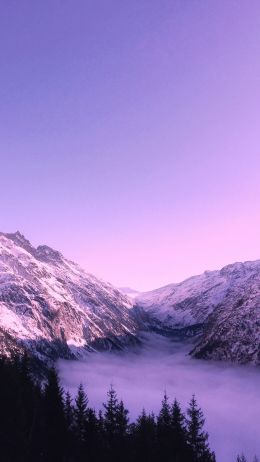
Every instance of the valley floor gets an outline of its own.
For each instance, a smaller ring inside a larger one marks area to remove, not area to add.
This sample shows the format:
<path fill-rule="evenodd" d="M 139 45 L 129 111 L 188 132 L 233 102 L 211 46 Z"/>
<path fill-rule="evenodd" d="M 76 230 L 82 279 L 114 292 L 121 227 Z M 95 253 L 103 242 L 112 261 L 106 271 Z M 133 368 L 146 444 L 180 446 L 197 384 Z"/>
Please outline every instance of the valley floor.
<path fill-rule="evenodd" d="M 260 409 L 260 368 L 209 362 L 193 359 L 188 354 L 192 345 L 184 345 L 154 334 L 145 336 L 145 345 L 141 350 L 129 353 L 93 353 L 84 361 L 60 361 L 58 365 L 64 388 L 75 394 L 79 383 L 82 382 L 86 388 L 90 404 L 97 409 L 101 408 L 106 396 L 107 390 L 112 383 L 130 411 L 130 416 L 135 417 L 141 412 L 143 405 L 147 411 L 158 411 L 163 394 L 165 389 L 171 400 L 176 397 L 185 409 L 194 392 L 206 417 L 206 427 L 210 435 L 210 446 L 215 450 L 218 462 L 226 462 L 235 461 L 237 454 L 243 452 L 248 456 L 248 460 L 253 459 L 254 454 L 260 456 L 260 427 L 259 423 Z"/>

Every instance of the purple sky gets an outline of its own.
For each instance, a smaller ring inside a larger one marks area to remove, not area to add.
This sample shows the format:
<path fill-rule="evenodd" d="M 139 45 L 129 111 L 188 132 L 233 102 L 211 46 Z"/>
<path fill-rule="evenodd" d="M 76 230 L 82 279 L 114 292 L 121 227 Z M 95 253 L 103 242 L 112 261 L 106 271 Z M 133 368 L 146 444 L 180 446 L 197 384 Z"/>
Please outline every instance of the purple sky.
<path fill-rule="evenodd" d="M 35 244 L 46 243 L 58 249 L 90 271 L 118 285 L 128 285 L 141 290 L 157 287 L 209 269 L 214 269 L 234 261 L 260 258 L 260 2 L 256 0 L 130 0 L 46 0 L 42 2 L 31 0 L 11 0 L 0 3 L 0 152 L 1 182 L 0 230 L 9 232 L 19 229 Z"/>

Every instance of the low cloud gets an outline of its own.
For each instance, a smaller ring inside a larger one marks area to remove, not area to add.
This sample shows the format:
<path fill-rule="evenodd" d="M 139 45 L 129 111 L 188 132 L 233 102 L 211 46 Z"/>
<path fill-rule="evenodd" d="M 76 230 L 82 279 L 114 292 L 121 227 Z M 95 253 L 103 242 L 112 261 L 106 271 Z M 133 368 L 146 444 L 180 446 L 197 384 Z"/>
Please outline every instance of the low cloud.
<path fill-rule="evenodd" d="M 92 353 L 85 361 L 59 361 L 59 368 L 64 388 L 75 394 L 79 383 L 83 383 L 88 394 L 90 405 L 98 409 L 102 408 L 102 404 L 106 399 L 106 393 L 111 383 L 116 387 L 119 398 L 123 399 L 130 412 L 130 416 L 134 419 L 144 407 L 148 411 L 158 412 L 164 389 L 172 400 L 177 397 L 185 410 L 193 392 L 195 393 L 206 418 L 206 427 L 209 432 L 211 446 L 216 452 L 218 462 L 235 462 L 237 454 L 243 452 L 248 456 L 249 462 L 256 453 L 260 456 L 260 372 L 258 368 L 231 365 L 203 361 L 192 359 L 188 356 L 189 346 L 184 346 L 153 334 L 146 337 L 146 345 L 141 351 L 121 354 L 107 353 Z"/>

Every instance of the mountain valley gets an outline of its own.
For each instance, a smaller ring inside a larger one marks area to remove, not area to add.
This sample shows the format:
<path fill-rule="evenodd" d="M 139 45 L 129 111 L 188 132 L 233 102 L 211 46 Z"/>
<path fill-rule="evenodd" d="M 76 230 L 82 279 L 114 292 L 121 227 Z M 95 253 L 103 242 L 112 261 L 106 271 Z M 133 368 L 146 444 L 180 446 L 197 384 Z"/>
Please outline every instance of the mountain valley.
<path fill-rule="evenodd" d="M 143 340 L 142 331 L 153 332 L 183 341 L 192 341 L 190 354 L 197 358 L 226 361 L 243 364 L 260 365 L 260 261 L 231 264 L 218 271 L 207 271 L 201 275 L 192 277 L 178 284 L 172 284 L 153 291 L 142 293 L 126 288 L 120 290 L 86 272 L 76 264 L 68 260 L 59 252 L 45 245 L 34 248 L 20 232 L 10 234 L 0 233 L 0 352 L 7 356 L 27 350 L 42 361 L 51 362 L 61 358 L 66 359 L 82 358 L 91 351 L 126 350 L 141 346 Z"/>

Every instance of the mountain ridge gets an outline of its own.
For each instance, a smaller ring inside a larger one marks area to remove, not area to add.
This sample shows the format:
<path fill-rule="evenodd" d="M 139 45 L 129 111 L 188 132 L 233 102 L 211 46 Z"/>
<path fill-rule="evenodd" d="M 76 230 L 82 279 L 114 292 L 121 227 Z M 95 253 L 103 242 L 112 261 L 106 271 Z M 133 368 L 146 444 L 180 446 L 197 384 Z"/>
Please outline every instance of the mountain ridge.
<path fill-rule="evenodd" d="M 59 358 L 74 358 L 83 357 L 91 351 L 106 349 L 127 349 L 140 344 L 142 330 L 153 331 L 179 340 L 192 339 L 194 344 L 191 353 L 193 357 L 260 365 L 260 261 L 229 264 L 219 270 L 208 271 L 175 284 L 169 284 L 156 290 L 137 294 L 130 288 L 119 289 L 87 272 L 75 263 L 67 259 L 58 251 L 46 245 L 35 247 L 19 232 L 13 233 L 0 233 L 0 353 L 7 355 L 27 351 L 44 361 L 52 361 Z"/>
<path fill-rule="evenodd" d="M 0 233 L 0 299 L 1 329 L 14 339 L 18 339 L 18 343 L 36 352 L 40 356 L 61 357 L 75 357 L 95 348 L 91 345 L 99 342 L 99 348 L 122 348 L 124 344 L 135 340 L 138 326 L 131 314 L 132 302 L 109 283 L 100 280 L 91 274 L 87 273 L 76 264 L 64 258 L 60 252 L 54 250 L 47 246 L 39 246 L 35 249 L 24 236 L 18 233 Z"/>
<path fill-rule="evenodd" d="M 191 277 L 180 283 L 168 285 L 158 289 L 141 294 L 135 299 L 135 303 L 147 313 L 162 330 L 166 329 L 185 330 L 196 329 L 195 335 L 200 333 L 200 337 L 192 352 L 193 356 L 201 358 L 220 360 L 225 360 L 242 363 L 260 364 L 260 260 L 255 261 L 239 262 L 227 265 L 219 270 L 205 272 L 200 275 Z"/>

